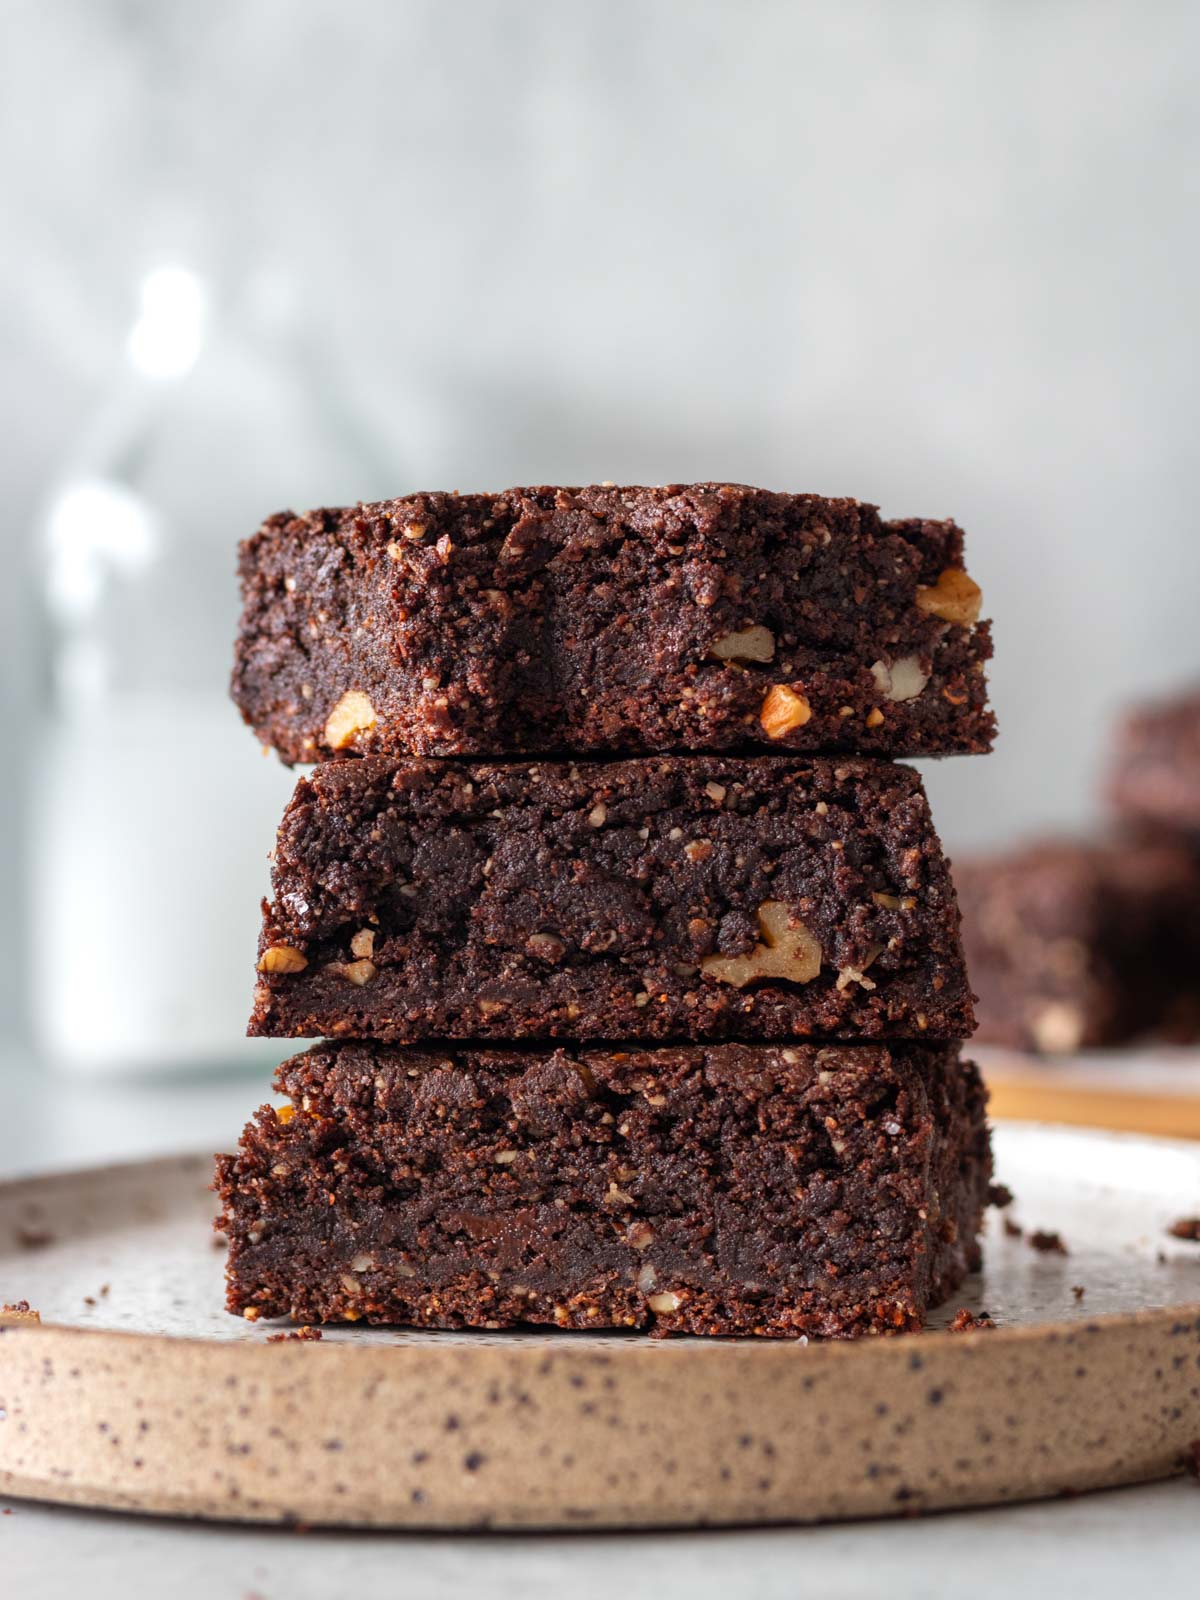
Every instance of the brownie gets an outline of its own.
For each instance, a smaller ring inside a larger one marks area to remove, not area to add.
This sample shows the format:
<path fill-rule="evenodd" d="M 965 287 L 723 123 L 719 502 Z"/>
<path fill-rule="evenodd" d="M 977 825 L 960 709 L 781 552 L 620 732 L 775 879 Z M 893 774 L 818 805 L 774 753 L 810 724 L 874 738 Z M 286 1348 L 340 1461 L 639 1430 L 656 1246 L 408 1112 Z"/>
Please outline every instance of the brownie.
<path fill-rule="evenodd" d="M 656 487 L 522 488 L 495 494 L 419 494 L 375 504 L 273 516 L 241 548 L 242 615 L 231 690 L 248 725 L 287 762 L 312 762 L 333 753 L 504 756 L 561 752 L 624 754 L 767 746 L 899 756 L 986 751 L 995 733 L 982 669 L 991 652 L 989 624 L 978 621 L 980 591 L 963 570 L 963 532 L 951 521 L 881 521 L 875 507 L 853 500 L 782 494 L 731 484 Z"/>
<path fill-rule="evenodd" d="M 259 1109 L 235 1155 L 218 1157 L 219 1227 L 228 1237 L 228 1308 L 252 1319 L 288 1315 L 300 1322 L 361 1321 L 447 1328 L 550 1324 L 565 1328 L 646 1328 L 655 1334 L 851 1335 L 911 1330 L 979 1264 L 978 1236 L 991 1168 L 984 1091 L 977 1070 L 950 1044 L 672 1046 L 658 1049 L 411 1050 L 371 1043 L 323 1044 L 281 1066 L 274 1083 L 292 1104 Z"/>
<path fill-rule="evenodd" d="M 752 759 L 712 755 L 649 757 L 628 762 L 479 764 L 376 757 L 322 764 L 299 783 L 279 829 L 272 876 L 274 899 L 265 906 L 251 1033 L 278 1036 L 324 1035 L 385 1040 L 570 1038 L 597 1040 L 966 1037 L 974 1027 L 954 893 L 918 774 L 894 763 L 781 756 Z"/>
<path fill-rule="evenodd" d="M 1200 1021 L 1200 864 L 1187 848 L 1174 844 L 1120 840 L 1039 842 L 1013 851 L 959 862 L 954 873 L 963 914 L 963 936 L 971 978 L 978 993 L 979 1040 L 1051 1053 L 1120 1043 L 1148 1033 L 1183 1039 L 1195 1034 Z"/>
<path fill-rule="evenodd" d="M 1121 819 L 1136 826 L 1171 830 L 1189 838 L 1194 846 L 1200 846 L 1200 687 L 1180 695 L 1131 710 L 1119 726 L 1110 768 L 1110 796 L 1116 812 Z"/>

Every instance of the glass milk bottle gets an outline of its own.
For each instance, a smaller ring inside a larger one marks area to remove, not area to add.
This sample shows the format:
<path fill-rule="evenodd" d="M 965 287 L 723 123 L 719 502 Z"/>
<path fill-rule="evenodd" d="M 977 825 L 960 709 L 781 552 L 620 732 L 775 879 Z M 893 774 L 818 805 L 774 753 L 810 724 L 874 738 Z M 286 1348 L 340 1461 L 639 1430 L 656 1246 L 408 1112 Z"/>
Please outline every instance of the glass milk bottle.
<path fill-rule="evenodd" d="M 85 1072 L 162 1071 L 280 1059 L 287 1047 L 271 1041 L 246 1042 L 258 924 L 274 831 L 297 776 L 259 751 L 226 694 L 237 615 L 236 542 L 271 512 L 388 493 L 325 383 L 310 380 L 283 283 L 260 277 L 219 317 L 202 280 L 186 268 L 166 267 L 147 276 L 121 370 L 50 496 L 43 531 L 46 654 L 44 734 L 34 768 L 30 886 L 34 1032 L 49 1062 Z"/>

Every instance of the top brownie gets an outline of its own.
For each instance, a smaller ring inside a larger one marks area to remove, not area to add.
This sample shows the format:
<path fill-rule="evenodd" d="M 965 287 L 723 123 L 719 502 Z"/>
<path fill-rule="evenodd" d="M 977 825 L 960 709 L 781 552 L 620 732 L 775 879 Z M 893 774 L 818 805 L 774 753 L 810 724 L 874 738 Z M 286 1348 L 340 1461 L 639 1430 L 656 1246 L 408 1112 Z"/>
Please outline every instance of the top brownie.
<path fill-rule="evenodd" d="M 1138 707 L 1129 712 L 1120 726 L 1110 770 L 1110 795 L 1117 814 L 1126 822 L 1174 831 L 1200 839 L 1200 686 L 1171 698 Z"/>
<path fill-rule="evenodd" d="M 963 569 L 963 533 L 952 521 L 881 521 L 874 507 L 855 500 L 780 494 L 729 483 L 686 486 L 513 489 L 496 495 L 425 493 L 371 505 L 273 516 L 241 548 L 242 615 L 231 690 L 245 720 L 287 762 L 313 762 L 335 754 L 506 755 L 529 753 L 709 752 L 763 746 L 798 751 L 910 756 L 986 752 L 995 734 L 983 671 L 992 647 L 977 588 Z"/>

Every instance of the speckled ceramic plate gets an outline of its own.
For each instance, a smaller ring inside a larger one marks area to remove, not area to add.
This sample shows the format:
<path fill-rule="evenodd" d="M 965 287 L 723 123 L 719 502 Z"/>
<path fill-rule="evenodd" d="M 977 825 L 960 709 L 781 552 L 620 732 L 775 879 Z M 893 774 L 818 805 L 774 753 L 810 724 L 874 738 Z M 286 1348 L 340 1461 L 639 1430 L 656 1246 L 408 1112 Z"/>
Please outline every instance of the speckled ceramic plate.
<path fill-rule="evenodd" d="M 0 1301 L 28 1300 L 43 1322 L 14 1321 L 0 1337 L 0 1490 L 11 1495 L 176 1515 L 376 1526 L 545 1528 L 793 1521 L 883 1514 L 1026 1498 L 1162 1477 L 1179 1470 L 1200 1434 L 1200 1245 L 1169 1236 L 1171 1221 L 1200 1213 L 1200 1146 L 1073 1129 L 1011 1125 L 997 1129 L 997 1171 L 1018 1196 L 1009 1214 L 1027 1230 L 1059 1231 L 1069 1254 L 1039 1252 L 992 1215 L 983 1275 L 969 1282 L 924 1335 L 825 1345 L 559 1333 L 430 1335 L 357 1328 L 327 1330 L 322 1342 L 267 1342 L 272 1328 L 231 1319 L 221 1311 L 222 1254 L 210 1241 L 209 1160 L 184 1158 L 23 1181 L 0 1187 Z M 944 1326 L 960 1306 L 992 1313 L 995 1330 L 952 1334 Z"/>

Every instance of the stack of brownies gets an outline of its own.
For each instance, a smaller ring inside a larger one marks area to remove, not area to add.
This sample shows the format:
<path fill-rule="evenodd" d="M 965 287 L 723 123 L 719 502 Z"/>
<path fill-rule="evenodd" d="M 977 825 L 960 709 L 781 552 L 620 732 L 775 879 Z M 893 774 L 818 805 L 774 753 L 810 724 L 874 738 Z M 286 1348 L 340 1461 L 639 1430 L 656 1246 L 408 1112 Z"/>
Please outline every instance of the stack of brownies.
<path fill-rule="evenodd" d="M 986 751 L 994 734 L 983 672 L 991 641 L 953 522 L 883 520 L 863 502 L 709 484 L 660 488 L 520 489 L 497 495 L 429 495 L 270 520 L 241 550 L 244 603 L 233 690 L 246 722 L 289 763 L 319 763 L 298 785 L 278 833 L 250 1032 L 326 1039 L 277 1071 L 286 1106 L 262 1108 L 217 1172 L 229 1251 L 228 1306 L 244 1316 L 492 1328 L 529 1324 L 712 1334 L 842 1335 L 910 1329 L 975 1266 L 991 1167 L 982 1084 L 959 1048 L 974 1026 L 953 888 L 918 775 L 891 757 Z"/>

